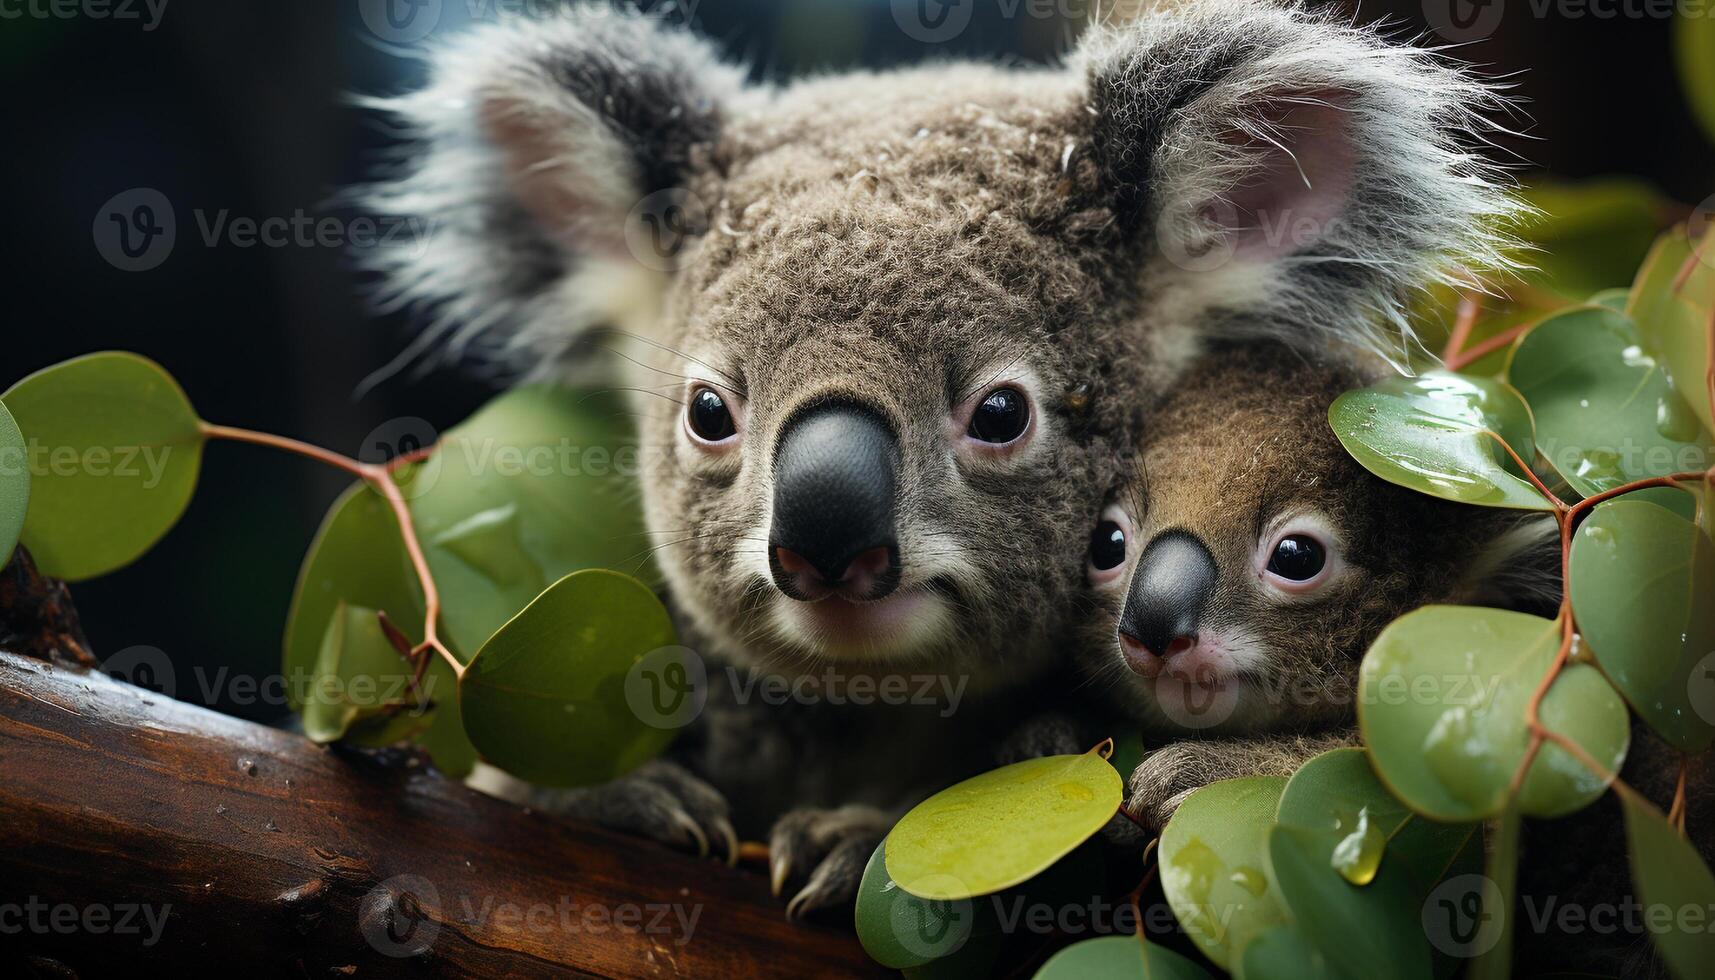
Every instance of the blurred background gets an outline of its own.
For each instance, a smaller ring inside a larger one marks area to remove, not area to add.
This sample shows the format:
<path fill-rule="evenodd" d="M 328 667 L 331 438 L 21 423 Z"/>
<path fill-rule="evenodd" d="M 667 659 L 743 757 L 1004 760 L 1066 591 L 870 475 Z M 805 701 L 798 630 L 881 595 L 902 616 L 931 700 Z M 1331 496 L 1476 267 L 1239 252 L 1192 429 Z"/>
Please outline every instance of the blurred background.
<path fill-rule="evenodd" d="M 418 78 L 410 50 L 476 21 L 546 5 L 504 0 L 0 0 L 1 186 L 10 188 L 3 248 L 7 291 L 0 389 L 37 368 L 93 350 L 127 348 L 159 360 L 183 383 L 204 419 L 297 436 L 353 455 L 408 416 L 446 430 L 491 395 L 488 383 L 453 372 L 401 373 L 371 388 L 363 380 L 398 356 L 411 338 L 405 317 L 375 312 L 341 235 L 356 234 L 337 193 L 362 179 L 394 139 L 379 119 L 352 105 L 352 94 L 397 92 Z M 1388 20 L 1405 36 L 1427 33 L 1491 73 L 1511 75 L 1530 117 L 1506 147 L 1532 168 L 1566 180 L 1620 175 L 1640 179 L 1690 209 L 1715 191 L 1715 151 L 1696 128 L 1675 77 L 1668 17 L 1594 15 L 1593 10 L 1672 9 L 1641 5 L 1445 0 L 1385 0 L 1342 9 L 1361 20 Z M 202 699 L 184 673 L 193 665 L 263 674 L 277 669 L 280 634 L 299 561 L 344 476 L 295 458 L 223 443 L 207 451 L 197 496 L 184 520 L 137 565 L 74 589 L 89 637 L 103 657 L 143 644 L 164 650 L 180 668 L 180 698 Z M 1046 62 L 1065 52 L 1089 16 L 1112 5 L 1083 0 L 689 0 L 680 11 L 765 78 L 955 56 Z M 111 232 L 102 229 L 116 198 L 129 211 L 143 188 L 163 195 L 178 227 L 168 254 L 115 262 Z M 335 241 L 304 233 L 276 247 L 209 230 L 243 218 L 293 220 L 339 219 Z M 219 705 L 264 720 L 284 713 L 277 704 Z"/>

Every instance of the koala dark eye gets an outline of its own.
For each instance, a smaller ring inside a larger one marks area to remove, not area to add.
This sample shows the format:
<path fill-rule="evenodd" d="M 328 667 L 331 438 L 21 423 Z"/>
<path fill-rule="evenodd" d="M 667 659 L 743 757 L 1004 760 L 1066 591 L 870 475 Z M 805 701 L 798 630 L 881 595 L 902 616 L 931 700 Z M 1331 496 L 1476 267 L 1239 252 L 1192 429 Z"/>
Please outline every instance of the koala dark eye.
<path fill-rule="evenodd" d="M 1012 442 L 1024 433 L 1030 422 L 1029 404 L 1023 394 L 1012 388 L 998 388 L 986 396 L 973 412 L 968 432 L 969 436 L 981 442 L 998 445 Z"/>
<path fill-rule="evenodd" d="M 1308 535 L 1294 534 L 1283 538 L 1276 544 L 1267 564 L 1268 571 L 1290 582 L 1306 582 L 1317 577 L 1327 565 L 1327 554 L 1322 544 Z"/>
<path fill-rule="evenodd" d="M 1123 564 L 1126 556 L 1126 533 L 1119 524 L 1111 520 L 1103 520 L 1094 530 L 1090 539 L 1089 558 L 1092 567 L 1098 571 L 1105 571 L 1113 569 Z"/>
<path fill-rule="evenodd" d="M 701 387 L 693 391 L 687 407 L 687 424 L 693 435 L 707 442 L 716 443 L 727 440 L 736 434 L 736 425 L 728 405 L 721 395 L 711 388 Z"/>

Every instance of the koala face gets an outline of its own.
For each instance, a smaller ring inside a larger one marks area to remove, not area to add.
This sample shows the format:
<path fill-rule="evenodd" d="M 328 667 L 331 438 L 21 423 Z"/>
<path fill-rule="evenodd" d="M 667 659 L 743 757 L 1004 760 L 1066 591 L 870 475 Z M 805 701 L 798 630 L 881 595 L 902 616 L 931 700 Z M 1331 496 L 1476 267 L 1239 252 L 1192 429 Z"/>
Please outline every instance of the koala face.
<path fill-rule="evenodd" d="M 1394 618 L 1423 604 L 1520 598 L 1498 594 L 1502 577 L 1525 583 L 1521 570 L 1553 554 L 1553 524 L 1437 500 L 1371 477 L 1339 446 L 1326 419 L 1332 399 L 1360 381 L 1350 372 L 1317 366 L 1278 348 L 1253 348 L 1215 354 L 1186 377 L 1157 414 L 1145 443 L 1135 493 L 1109 506 L 1091 542 L 1088 574 L 1098 611 L 1084 627 L 1090 666 L 1111 684 L 1130 714 L 1166 729 L 1253 732 L 1316 728 L 1351 719 L 1359 660 L 1374 637 Z"/>
<path fill-rule="evenodd" d="M 650 17 L 574 5 L 562 16 L 488 24 L 431 55 L 424 89 L 377 103 L 419 136 L 398 173 L 370 190 L 375 210 L 432 219 L 428 247 L 378 255 L 394 300 L 429 312 L 431 348 L 555 378 L 577 370 L 635 389 L 647 459 L 642 490 L 656 556 L 689 626 L 731 656 L 793 662 L 901 662 L 1018 681 L 1045 658 L 1080 585 L 1083 540 L 1104 499 L 1129 479 L 1147 403 L 1217 338 L 1285 337 L 1309 346 L 1365 343 L 1374 322 L 1398 321 L 1405 290 L 1445 277 L 1448 255 L 1476 265 L 1498 254 L 1492 227 L 1513 208 L 1469 143 L 1490 90 L 1433 56 L 1332 18 L 1260 0 L 1190 0 L 1087 35 L 1062 69 L 945 64 L 893 73 L 834 75 L 784 86 L 754 85 L 695 36 Z"/>

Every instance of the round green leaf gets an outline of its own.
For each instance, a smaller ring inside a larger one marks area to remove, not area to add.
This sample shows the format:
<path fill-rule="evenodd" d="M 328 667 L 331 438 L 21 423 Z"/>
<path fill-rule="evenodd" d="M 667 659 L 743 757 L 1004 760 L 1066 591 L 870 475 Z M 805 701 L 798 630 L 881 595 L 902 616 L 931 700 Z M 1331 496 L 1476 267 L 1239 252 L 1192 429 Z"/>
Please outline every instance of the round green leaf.
<path fill-rule="evenodd" d="M 4 404 L 0 404 L 0 567 L 9 561 L 23 528 L 29 500 L 30 478 L 26 442 L 17 424 Z"/>
<path fill-rule="evenodd" d="M 1704 660 L 1715 655 L 1715 545 L 1691 522 L 1655 504 L 1627 497 L 1602 502 L 1578 528 L 1571 551 L 1570 582 L 1573 609 L 1583 637 L 1602 669 L 1638 714 L 1681 752 L 1700 753 L 1715 740 L 1715 683 Z"/>
<path fill-rule="evenodd" d="M 654 726 L 631 708 L 624 689 L 627 673 L 647 655 L 676 645 L 676 635 L 666 609 L 646 586 L 629 576 L 606 570 L 585 570 L 561 578 L 492 635 L 466 668 L 459 684 L 461 713 L 467 734 L 485 759 L 525 781 L 552 786 L 584 785 L 612 780 L 660 753 L 673 738 L 673 729 Z"/>
<path fill-rule="evenodd" d="M 1604 307 L 1580 307 L 1552 316 L 1523 336 L 1508 365 L 1508 380 L 1524 395 L 1535 418 L 1538 449 L 1576 491 L 1588 497 L 1642 479 L 1706 467 L 1715 456 L 1715 447 L 1685 398 L 1674 389 L 1654 358 L 1644 352 L 1636 327 L 1624 315 Z"/>
<path fill-rule="evenodd" d="M 1707 432 L 1715 432 L 1705 381 L 1709 353 L 1706 328 L 1715 299 L 1715 223 L 1710 223 L 1703 234 L 1700 259 L 1688 265 L 1694 245 L 1685 227 L 1680 225 L 1661 235 L 1634 280 L 1628 314 L 1637 327 L 1645 349 L 1655 357 Z M 1689 267 L 1690 274 L 1681 283 L 1680 274 Z"/>
<path fill-rule="evenodd" d="M 1034 877 L 1095 833 L 1117 812 L 1122 796 L 1121 776 L 1095 751 L 1079 755 L 1053 756 L 1028 760 L 987 772 L 945 789 L 914 807 L 891 831 L 885 843 L 887 869 L 899 886 L 921 898 L 954 900 L 995 892 Z"/>
<path fill-rule="evenodd" d="M 55 365 L 24 378 L 0 397 L 27 437 L 32 489 L 21 539 L 44 574 L 77 582 L 122 568 L 139 557 L 173 526 L 186 508 L 196 484 L 203 442 L 199 421 L 180 387 L 158 364 L 133 354 L 110 352 L 89 355 Z"/>
<path fill-rule="evenodd" d="M 1525 706 L 1557 654 L 1561 626 L 1544 618 L 1501 610 L 1456 606 L 1430 606 L 1402 616 L 1383 631 L 1366 654 L 1360 672 L 1359 722 L 1375 768 L 1392 793 L 1418 812 L 1442 821 L 1471 821 L 1498 814 L 1506 804 L 1511 781 L 1530 741 L 1524 721 Z M 1629 717 L 1624 703 L 1595 667 L 1573 663 L 1564 668 L 1540 707 L 1545 726 L 1568 736 L 1611 772 L 1618 772 L 1629 743 Z M 1606 784 L 1554 744 L 1543 746 L 1521 786 L 1520 809 L 1528 816 L 1555 817 L 1579 810 L 1601 794 Z"/>
<path fill-rule="evenodd" d="M 1229 969 L 1235 952 L 1250 938 L 1286 921 L 1289 917 L 1269 869 L 1265 839 L 1287 781 L 1280 777 L 1249 777 L 1212 783 L 1191 793 L 1170 819 L 1160 838 L 1159 867 L 1164 894 L 1182 927 L 1206 956 L 1218 965 Z"/>
<path fill-rule="evenodd" d="M 1706 141 L 1715 144 L 1715 21 L 1704 9 L 1701 16 L 1693 16 L 1689 7 L 1675 17 L 1673 26 L 1676 61 L 1684 94 L 1702 128 Z"/>
<path fill-rule="evenodd" d="M 1644 909 L 1654 945 L 1680 980 L 1706 976 L 1711 963 L 1715 963 L 1715 933 L 1707 919 L 1715 904 L 1715 880 L 1703 856 L 1678 832 L 1652 804 L 1631 792 L 1619 793 L 1623 805 L 1632 876 Z M 1663 921 L 1656 909 L 1668 909 L 1672 917 Z"/>
<path fill-rule="evenodd" d="M 1553 509 L 1513 463 L 1498 439 L 1503 439 L 1528 463 L 1534 456 L 1531 415 L 1520 395 L 1502 383 L 1437 371 L 1410 378 L 1391 378 L 1370 387 L 1345 393 L 1329 408 L 1329 421 L 1338 439 L 1359 463 L 1379 478 L 1438 497 L 1487 506 L 1540 510 Z"/>
<path fill-rule="evenodd" d="M 1034 980 L 1212 980 L 1211 974 L 1202 967 L 1180 954 L 1154 943 L 1147 943 L 1132 935 L 1115 935 L 1082 941 L 1062 949 L 1049 959 L 1035 975 Z"/>
<path fill-rule="evenodd" d="M 1300 928 L 1289 923 L 1273 927 L 1251 938 L 1241 949 L 1233 967 L 1233 975 L 1240 980 L 1346 980 L 1346 975 L 1337 964 L 1327 958 Z"/>
<path fill-rule="evenodd" d="M 856 896 L 855 920 L 857 936 L 868 954 L 881 965 L 894 969 L 908 969 L 950 956 L 965 948 L 977 929 L 977 919 L 987 911 L 987 903 L 963 899 L 951 901 L 922 899 L 900 888 L 886 872 L 884 843 L 878 845 L 867 865 Z M 998 924 L 985 920 L 982 924 L 984 934 L 998 931 Z"/>
<path fill-rule="evenodd" d="M 428 562 L 444 599 L 442 621 L 449 637 L 461 651 L 475 650 L 552 582 L 574 571 L 606 567 L 651 578 L 650 542 L 643 530 L 635 483 L 641 465 L 625 406 L 616 394 L 541 385 L 514 388 L 447 433 L 427 461 L 416 467 L 404 488 Z"/>
<path fill-rule="evenodd" d="M 402 724 L 381 726 L 393 740 L 403 739 L 428 724 L 427 714 L 417 709 L 408 687 L 413 668 L 386 639 L 375 610 L 339 602 L 329 621 L 320 649 L 315 675 L 304 691 L 303 724 L 306 737 L 324 744 L 342 738 L 362 721 L 386 715 L 391 705 L 411 708 L 392 716 Z"/>

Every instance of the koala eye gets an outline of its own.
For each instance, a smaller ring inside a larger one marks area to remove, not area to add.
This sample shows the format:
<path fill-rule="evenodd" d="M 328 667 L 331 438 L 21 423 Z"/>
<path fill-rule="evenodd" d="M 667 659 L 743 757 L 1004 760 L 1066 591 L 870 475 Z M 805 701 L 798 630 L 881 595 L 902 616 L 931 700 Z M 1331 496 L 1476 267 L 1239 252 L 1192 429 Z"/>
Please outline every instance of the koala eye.
<path fill-rule="evenodd" d="M 686 410 L 686 422 L 688 430 L 695 439 L 706 443 L 719 444 L 733 438 L 737 433 L 736 423 L 726 399 L 718 392 L 708 386 L 699 386 L 692 391 Z"/>
<path fill-rule="evenodd" d="M 1307 582 L 1318 576 L 1327 565 L 1326 551 L 1319 542 L 1307 535 L 1293 534 L 1282 538 L 1275 546 L 1267 566 L 1268 571 L 1290 582 Z"/>
<path fill-rule="evenodd" d="M 1129 521 L 1124 513 L 1116 506 L 1110 506 L 1103 513 L 1099 522 L 1091 534 L 1088 551 L 1089 575 L 1092 582 L 1099 584 L 1119 578 L 1127 557 L 1127 548 L 1131 534 Z"/>
<path fill-rule="evenodd" d="M 1023 435 L 1030 423 L 1029 403 L 1023 394 L 1015 388 L 1001 387 L 987 394 L 973 412 L 967 434 L 972 438 L 987 444 L 1002 445 L 1012 442 Z"/>

